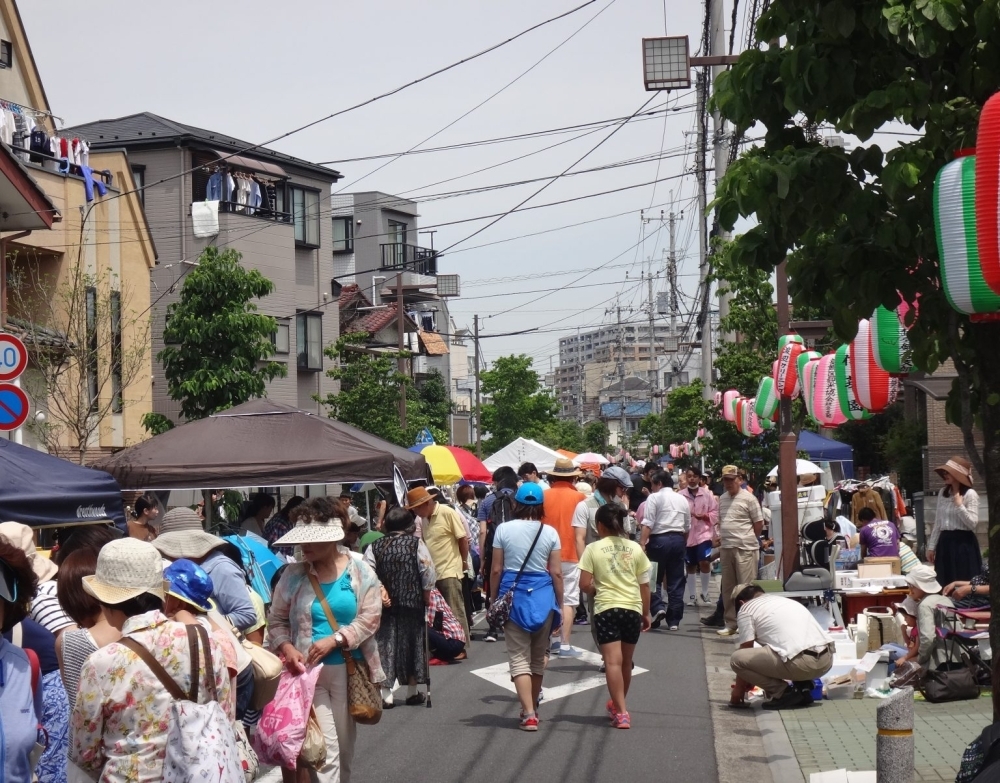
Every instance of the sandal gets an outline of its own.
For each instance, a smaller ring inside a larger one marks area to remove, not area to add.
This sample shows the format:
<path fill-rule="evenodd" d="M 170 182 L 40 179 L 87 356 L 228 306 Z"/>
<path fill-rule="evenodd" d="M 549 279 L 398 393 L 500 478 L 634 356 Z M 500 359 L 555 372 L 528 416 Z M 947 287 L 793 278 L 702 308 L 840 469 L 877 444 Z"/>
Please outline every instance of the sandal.
<path fill-rule="evenodd" d="M 405 703 L 408 706 L 415 706 L 419 705 L 424 704 L 426 700 L 426 696 L 422 693 L 417 693 L 416 695 L 410 696 L 406 698 Z"/>

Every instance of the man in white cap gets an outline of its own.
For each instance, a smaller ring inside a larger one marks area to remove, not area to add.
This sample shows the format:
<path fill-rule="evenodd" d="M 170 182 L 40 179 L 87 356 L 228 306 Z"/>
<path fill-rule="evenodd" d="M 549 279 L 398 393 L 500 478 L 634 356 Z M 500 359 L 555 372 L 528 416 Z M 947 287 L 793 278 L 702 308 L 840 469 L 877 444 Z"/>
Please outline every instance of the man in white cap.
<path fill-rule="evenodd" d="M 831 669 L 833 662 L 833 641 L 801 603 L 785 597 L 766 594 L 758 585 L 741 583 L 732 589 L 732 600 L 737 612 L 739 648 L 731 656 L 730 664 L 737 677 L 731 700 L 732 706 L 742 706 L 744 693 L 753 685 L 762 687 L 768 700 L 762 708 L 774 710 L 807 706 L 813 702 L 811 694 L 814 679 L 821 677 Z"/>

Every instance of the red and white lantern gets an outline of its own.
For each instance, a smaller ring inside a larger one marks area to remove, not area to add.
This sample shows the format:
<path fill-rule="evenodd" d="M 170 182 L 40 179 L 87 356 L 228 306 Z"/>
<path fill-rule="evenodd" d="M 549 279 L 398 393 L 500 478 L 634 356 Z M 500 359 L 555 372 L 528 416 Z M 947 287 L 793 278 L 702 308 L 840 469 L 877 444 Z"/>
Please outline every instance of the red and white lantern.
<path fill-rule="evenodd" d="M 722 411 L 726 421 L 733 423 L 737 421 L 736 401 L 741 397 L 739 391 L 732 389 L 727 391 L 723 394 Z"/>
<path fill-rule="evenodd" d="M 858 332 L 850 347 L 851 381 L 855 398 L 861 406 L 873 413 L 880 413 L 895 401 L 900 387 L 900 381 L 878 366 L 872 350 L 870 320 L 864 319 L 859 322 Z"/>
<path fill-rule="evenodd" d="M 997 207 L 1000 202 L 1000 93 L 996 93 L 986 101 L 980 116 L 976 145 L 975 178 L 975 203 L 976 233 L 982 273 L 985 282 L 994 293 L 1000 294 L 1000 212 Z"/>
<path fill-rule="evenodd" d="M 846 418 L 840 408 L 837 390 L 835 367 L 836 354 L 832 353 L 823 356 L 817 363 L 813 380 L 812 401 L 812 415 L 823 427 L 834 427 L 845 422 Z"/>
<path fill-rule="evenodd" d="M 800 377 L 798 369 L 798 358 L 806 350 L 801 338 L 797 335 L 785 335 L 779 341 L 779 354 L 773 376 L 778 397 L 789 399 L 798 395 L 800 390 Z"/>
<path fill-rule="evenodd" d="M 765 376 L 761 380 L 758 386 L 754 411 L 760 421 L 773 421 L 778 412 L 779 402 L 774 380 L 771 376 Z"/>

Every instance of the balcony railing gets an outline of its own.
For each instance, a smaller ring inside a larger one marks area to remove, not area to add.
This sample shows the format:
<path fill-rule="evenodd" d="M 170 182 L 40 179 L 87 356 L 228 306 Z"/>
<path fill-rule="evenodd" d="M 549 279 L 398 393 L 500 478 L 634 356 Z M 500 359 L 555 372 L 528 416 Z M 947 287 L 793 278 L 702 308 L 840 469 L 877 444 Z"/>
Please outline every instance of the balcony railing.
<path fill-rule="evenodd" d="M 382 257 L 382 271 L 395 270 L 408 271 L 423 275 L 435 276 L 437 272 L 437 264 L 438 252 L 434 250 L 401 243 L 380 244 Z"/>

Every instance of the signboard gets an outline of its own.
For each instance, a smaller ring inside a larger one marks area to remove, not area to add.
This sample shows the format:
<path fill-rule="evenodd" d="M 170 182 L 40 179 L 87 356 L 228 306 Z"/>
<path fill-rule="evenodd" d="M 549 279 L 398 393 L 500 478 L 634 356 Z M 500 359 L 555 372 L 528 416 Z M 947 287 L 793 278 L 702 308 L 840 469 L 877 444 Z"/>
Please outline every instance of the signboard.
<path fill-rule="evenodd" d="M 29 409 L 29 402 L 27 396 L 20 388 L 8 383 L 0 383 L 0 431 L 11 431 L 19 428 L 27 420 Z"/>
<path fill-rule="evenodd" d="M 0 382 L 7 382 L 12 381 L 20 376 L 26 368 L 28 360 L 27 350 L 23 342 L 14 335 L 6 333 L 0 333 Z"/>
<path fill-rule="evenodd" d="M 435 445 L 435 441 L 432 433 L 427 428 L 423 428 L 417 436 L 416 440 L 414 445 L 419 446 Z"/>

